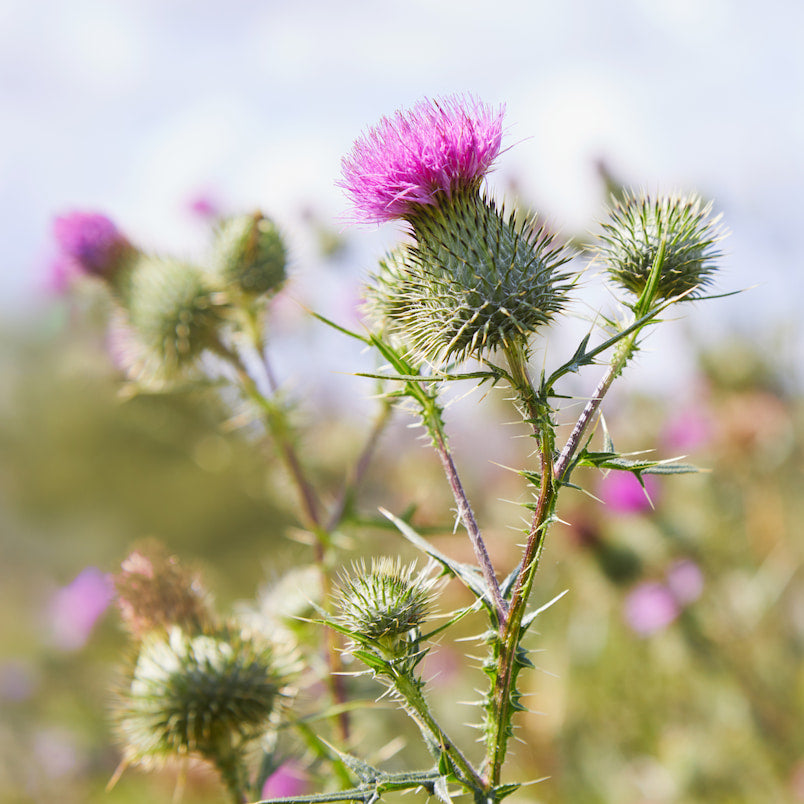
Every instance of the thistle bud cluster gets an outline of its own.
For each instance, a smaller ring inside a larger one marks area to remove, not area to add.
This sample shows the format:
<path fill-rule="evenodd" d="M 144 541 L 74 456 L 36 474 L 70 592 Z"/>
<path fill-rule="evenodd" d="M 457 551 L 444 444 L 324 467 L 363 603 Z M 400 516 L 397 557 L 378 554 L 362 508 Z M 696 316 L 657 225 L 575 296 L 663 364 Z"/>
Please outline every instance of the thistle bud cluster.
<path fill-rule="evenodd" d="M 215 613 L 197 578 L 160 550 L 151 550 L 148 554 L 137 551 L 126 560 L 115 581 L 123 621 L 136 641 L 137 651 L 117 691 L 115 704 L 116 730 L 127 764 L 159 765 L 168 759 L 193 756 L 212 762 L 232 789 L 243 789 L 246 754 L 251 744 L 269 732 L 278 716 L 292 670 L 285 647 L 278 649 L 265 635 L 250 631 L 237 621 L 222 621 Z"/>
<path fill-rule="evenodd" d="M 116 306 L 122 358 L 130 375 L 142 385 L 160 386 L 188 376 L 205 352 L 224 352 L 227 336 L 242 325 L 241 309 L 253 316 L 255 308 L 281 287 L 286 277 L 287 254 L 283 241 L 274 223 L 260 214 L 234 216 L 222 221 L 216 234 L 209 265 L 197 264 L 179 259 L 146 254 L 135 248 L 108 217 L 92 213 L 73 213 L 55 220 L 54 233 L 63 257 L 74 266 L 74 272 L 103 279 Z"/>

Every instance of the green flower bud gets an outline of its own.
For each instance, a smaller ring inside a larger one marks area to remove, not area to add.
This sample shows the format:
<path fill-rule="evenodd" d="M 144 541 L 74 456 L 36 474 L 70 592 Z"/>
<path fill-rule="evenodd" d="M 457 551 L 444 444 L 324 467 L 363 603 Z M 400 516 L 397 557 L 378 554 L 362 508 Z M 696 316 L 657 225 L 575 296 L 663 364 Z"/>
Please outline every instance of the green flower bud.
<path fill-rule="evenodd" d="M 142 373 L 164 379 L 172 379 L 191 366 L 205 349 L 217 347 L 219 330 L 225 318 L 220 293 L 213 288 L 208 277 L 196 266 L 169 259 L 142 258 L 130 273 L 125 297 L 129 324 L 141 349 L 144 368 Z"/>
<path fill-rule="evenodd" d="M 337 622 L 353 634 L 360 643 L 368 642 L 385 654 L 393 656 L 406 654 L 411 633 L 416 633 L 429 614 L 432 589 L 436 582 L 426 569 L 414 577 L 415 563 L 404 567 L 398 559 L 385 557 L 373 561 L 368 571 L 363 563 L 354 565 L 351 574 L 342 575 L 336 591 Z"/>
<path fill-rule="evenodd" d="M 247 296 L 258 296 L 278 290 L 286 277 L 287 252 L 284 243 L 274 223 L 259 212 L 252 215 L 242 215 L 224 220 L 216 232 L 212 261 L 212 270 L 229 286 L 234 286 Z"/>
<path fill-rule="evenodd" d="M 719 216 L 711 218 L 711 204 L 704 204 L 697 195 L 681 196 L 677 195 L 663 196 L 653 200 L 649 195 L 626 193 L 622 199 L 614 202 L 608 222 L 603 224 L 601 256 L 613 281 L 639 297 L 645 289 L 662 243 L 664 243 L 664 256 L 653 299 L 668 299 L 686 293 L 686 298 L 696 298 L 709 283 L 716 268 L 715 262 L 722 255 L 714 246 L 725 235 L 719 227 Z"/>
<path fill-rule="evenodd" d="M 383 262 L 365 296 L 369 312 L 388 333 L 399 337 L 416 355 L 433 362 L 476 357 L 513 344 L 524 345 L 531 334 L 564 308 L 569 276 L 556 270 L 570 258 L 541 230 L 537 230 L 532 219 L 519 223 L 512 214 L 508 219 L 492 201 L 470 188 L 433 207 L 423 207 L 412 222 L 416 244 L 398 251 Z"/>
<path fill-rule="evenodd" d="M 117 731 L 128 763 L 157 764 L 170 757 L 197 755 L 222 767 L 250 741 L 262 736 L 268 729 L 282 693 L 283 679 L 276 669 L 273 651 L 265 641 L 234 632 L 222 632 L 209 635 L 189 635 L 177 626 L 166 632 L 153 631 L 145 636 L 126 688 L 117 693 Z"/>

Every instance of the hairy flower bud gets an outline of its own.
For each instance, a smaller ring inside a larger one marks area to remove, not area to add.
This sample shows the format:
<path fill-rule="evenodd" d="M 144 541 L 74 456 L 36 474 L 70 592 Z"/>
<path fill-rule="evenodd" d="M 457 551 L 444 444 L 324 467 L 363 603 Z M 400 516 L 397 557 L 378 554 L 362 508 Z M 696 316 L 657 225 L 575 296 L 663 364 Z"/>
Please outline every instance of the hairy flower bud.
<path fill-rule="evenodd" d="M 258 296 L 278 290 L 286 277 L 287 254 L 284 242 L 273 222 L 258 212 L 252 215 L 241 215 L 224 220 L 217 230 L 212 259 L 212 268 L 216 275 L 220 276 L 227 286 L 234 286 L 248 296 Z"/>
<path fill-rule="evenodd" d="M 169 379 L 191 366 L 205 349 L 215 349 L 219 343 L 218 332 L 224 321 L 224 310 L 218 293 L 202 270 L 193 265 L 169 259 L 142 258 L 131 272 L 123 296 L 128 316 L 128 322 L 142 350 L 143 374 Z"/>
<path fill-rule="evenodd" d="M 516 343 L 525 344 L 529 336 L 565 307 L 569 274 L 557 271 L 570 257 L 542 230 L 536 228 L 533 221 L 517 222 L 513 215 L 508 217 L 489 199 L 471 191 L 459 194 L 418 215 L 414 225 L 416 244 L 399 250 L 383 263 L 365 295 L 369 312 L 388 333 L 399 337 L 416 355 L 432 362 L 478 356 Z"/>
<path fill-rule="evenodd" d="M 393 655 L 406 653 L 408 634 L 417 630 L 429 614 L 432 589 L 436 582 L 427 569 L 414 576 L 415 564 L 403 566 L 399 559 L 384 557 L 378 560 L 372 560 L 370 571 L 361 563 L 353 566 L 351 574 L 345 574 L 341 577 L 336 593 L 337 622 L 346 629 L 385 652 Z"/>
<path fill-rule="evenodd" d="M 608 222 L 603 224 L 601 256 L 613 281 L 639 297 L 646 288 L 655 262 L 664 243 L 664 255 L 653 298 L 668 299 L 687 293 L 686 298 L 695 298 L 710 283 L 716 267 L 715 262 L 722 255 L 714 246 L 725 235 L 719 227 L 719 216 L 711 218 L 711 204 L 704 204 L 697 195 L 670 195 L 652 199 L 649 195 L 627 193 L 613 204 Z"/>
<path fill-rule="evenodd" d="M 196 755 L 216 763 L 219 767 L 248 742 L 263 735 L 269 726 L 285 682 L 276 669 L 273 651 L 266 641 L 234 631 L 191 635 L 176 626 L 166 632 L 151 632 L 145 638 L 127 684 L 117 695 L 117 729 L 128 763 L 156 764 L 170 757 Z"/>
<path fill-rule="evenodd" d="M 108 217 L 102 214 L 75 211 L 56 218 L 53 223 L 53 233 L 62 259 L 67 261 L 73 271 L 107 279 L 111 278 L 137 252 L 134 248 Z"/>

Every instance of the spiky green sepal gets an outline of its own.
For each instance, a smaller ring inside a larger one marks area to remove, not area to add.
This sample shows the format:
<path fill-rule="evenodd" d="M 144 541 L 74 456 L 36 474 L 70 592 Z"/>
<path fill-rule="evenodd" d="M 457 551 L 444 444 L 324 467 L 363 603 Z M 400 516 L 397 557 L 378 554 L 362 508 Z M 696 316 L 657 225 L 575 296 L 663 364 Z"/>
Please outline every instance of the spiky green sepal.
<path fill-rule="evenodd" d="M 223 767 L 251 741 L 263 735 L 268 728 L 282 694 L 285 679 L 278 667 L 273 649 L 264 639 L 228 629 L 209 634 L 188 634 L 176 625 L 166 633 L 152 632 L 145 637 L 126 684 L 117 694 L 117 730 L 127 762 L 153 765 L 172 757 L 196 755 Z"/>
<path fill-rule="evenodd" d="M 571 257 L 531 220 L 522 222 L 498 209 L 494 201 L 470 189 L 433 208 L 426 207 L 411 221 L 416 244 L 399 250 L 383 261 L 366 294 L 369 311 L 388 332 L 399 337 L 414 354 L 435 363 L 482 356 L 513 343 L 523 343 L 565 307 L 570 275 L 557 270 Z"/>
<path fill-rule="evenodd" d="M 696 298 L 711 283 L 717 260 L 722 254 L 715 246 L 725 236 L 719 225 L 719 216 L 711 217 L 712 204 L 706 204 L 696 195 L 670 195 L 653 198 L 646 194 L 625 193 L 622 199 L 615 200 L 600 237 L 603 242 L 599 253 L 613 281 L 638 297 L 642 295 L 652 278 L 651 273 L 663 242 L 664 252 L 660 273 L 655 279 L 655 288 L 651 296 L 655 300 L 668 299 L 687 293 L 686 298 Z"/>

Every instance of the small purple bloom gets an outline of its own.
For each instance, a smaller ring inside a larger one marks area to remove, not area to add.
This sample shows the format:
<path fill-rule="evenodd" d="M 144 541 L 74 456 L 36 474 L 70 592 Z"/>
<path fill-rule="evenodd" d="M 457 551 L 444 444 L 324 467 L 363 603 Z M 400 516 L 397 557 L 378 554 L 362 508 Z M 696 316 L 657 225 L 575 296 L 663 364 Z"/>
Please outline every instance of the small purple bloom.
<path fill-rule="evenodd" d="M 261 792 L 261 797 L 265 799 L 297 796 L 306 792 L 308 785 L 307 775 L 302 770 L 292 763 L 283 763 L 266 781 Z"/>
<path fill-rule="evenodd" d="M 343 178 L 339 183 L 353 203 L 359 219 L 374 224 L 414 215 L 418 207 L 438 204 L 441 197 L 450 198 L 455 192 L 476 185 L 487 173 L 501 148 L 503 108 L 494 109 L 470 97 L 451 96 L 440 100 L 422 100 L 408 111 L 397 111 L 393 117 L 383 117 L 379 123 L 356 141 L 350 154 L 342 160 Z"/>
<path fill-rule="evenodd" d="M 624 616 L 627 623 L 638 636 L 646 637 L 665 628 L 676 619 L 680 612 L 679 606 L 672 592 L 665 586 L 657 582 L 645 582 L 634 588 L 626 598 L 624 606 Z"/>
<path fill-rule="evenodd" d="M 62 256 L 72 262 L 79 272 L 102 277 L 114 270 L 122 252 L 129 243 L 109 218 L 99 213 L 72 212 L 54 219 L 53 233 Z"/>
<path fill-rule="evenodd" d="M 97 621 L 111 603 L 114 592 L 113 585 L 110 577 L 95 567 L 86 567 L 71 583 L 57 591 L 50 602 L 50 622 L 53 641 L 57 647 L 68 651 L 80 649 L 87 641 Z"/>
<path fill-rule="evenodd" d="M 695 562 L 687 559 L 683 559 L 674 563 L 667 572 L 666 581 L 668 587 L 677 602 L 681 605 L 687 605 L 698 599 L 703 592 L 704 580 L 701 570 Z"/>
<path fill-rule="evenodd" d="M 651 500 L 655 498 L 658 488 L 655 478 L 648 476 L 641 477 L 645 488 L 631 472 L 612 470 L 601 479 L 597 493 L 600 498 L 605 504 L 618 513 L 637 513 L 651 508 Z"/>
<path fill-rule="evenodd" d="M 212 193 L 204 191 L 192 196 L 187 202 L 187 208 L 192 214 L 205 221 L 213 221 L 221 216 L 221 206 Z"/>

